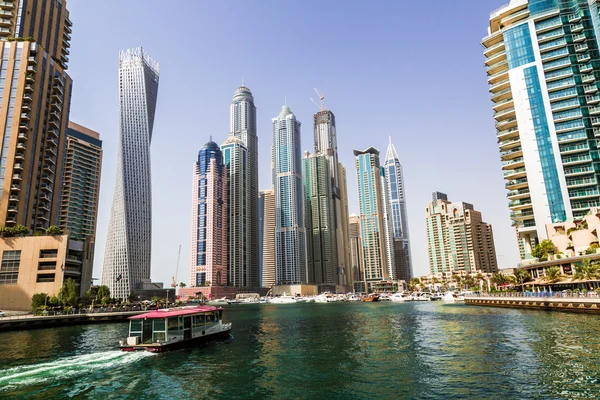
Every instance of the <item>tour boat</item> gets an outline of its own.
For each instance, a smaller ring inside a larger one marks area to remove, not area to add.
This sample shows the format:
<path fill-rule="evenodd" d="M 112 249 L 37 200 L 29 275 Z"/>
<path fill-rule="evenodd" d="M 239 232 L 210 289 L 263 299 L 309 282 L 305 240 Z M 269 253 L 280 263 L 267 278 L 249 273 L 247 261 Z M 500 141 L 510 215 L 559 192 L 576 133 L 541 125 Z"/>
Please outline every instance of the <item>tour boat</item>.
<path fill-rule="evenodd" d="M 379 295 L 374 293 L 372 294 L 370 294 L 361 298 L 361 301 L 366 302 L 374 302 L 379 301 Z"/>
<path fill-rule="evenodd" d="M 278 297 L 274 297 L 270 299 L 269 303 L 278 304 L 294 304 L 298 302 L 298 300 L 296 297 L 287 295 L 284 292 L 284 294 Z"/>
<path fill-rule="evenodd" d="M 359 301 L 361 300 L 360 296 L 359 296 L 355 294 L 352 294 L 347 297 L 347 301 Z"/>
<path fill-rule="evenodd" d="M 142 350 L 157 353 L 191 346 L 217 338 L 229 336 L 232 327 L 232 323 L 222 323 L 223 308 L 208 306 L 194 306 L 168 309 L 161 309 L 138 315 L 129 317 L 130 323 L 129 335 L 126 341 L 120 341 L 120 350 L 128 352 Z"/>
<path fill-rule="evenodd" d="M 314 302 L 321 303 L 325 303 L 336 302 L 339 300 L 338 299 L 328 292 L 326 292 L 314 297 Z"/>

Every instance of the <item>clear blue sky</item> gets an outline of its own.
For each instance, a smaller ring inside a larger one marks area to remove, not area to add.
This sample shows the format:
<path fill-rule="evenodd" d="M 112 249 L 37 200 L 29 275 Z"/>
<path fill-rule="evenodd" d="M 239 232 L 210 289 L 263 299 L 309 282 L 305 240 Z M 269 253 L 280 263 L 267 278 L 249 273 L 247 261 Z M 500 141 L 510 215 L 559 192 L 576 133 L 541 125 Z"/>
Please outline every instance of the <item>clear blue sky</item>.
<path fill-rule="evenodd" d="M 486 34 L 489 14 L 506 0 L 408 1 L 295 1 L 271 0 L 249 1 L 141 0 L 67 0 L 74 26 L 69 71 L 74 80 L 70 119 L 101 133 L 104 151 L 94 276 L 100 278 L 115 177 L 116 150 L 118 138 L 118 52 L 141 44 L 162 66 L 152 146 L 153 212 L 152 279 L 169 283 L 175 271 L 178 246 L 182 245 L 179 281 L 189 282 L 191 195 L 192 167 L 198 151 L 211 136 L 219 144 L 228 136 L 230 99 L 243 78 L 255 97 L 258 121 L 260 189 L 270 187 L 271 118 L 277 116 L 285 98 L 302 124 L 302 148 L 312 152 L 312 115 L 318 108 L 308 100 L 315 97 L 314 86 L 324 93 L 327 107 L 336 114 L 340 160 L 347 168 L 350 212 L 358 212 L 356 177 L 352 150 L 374 146 L 384 153 L 391 134 L 404 169 L 415 275 L 428 274 L 427 248 L 424 215 L 432 191 L 446 192 L 452 200 L 472 203 L 493 226 L 499 267 L 513 267 L 518 260 L 515 234 L 511 228 L 480 41 Z"/>

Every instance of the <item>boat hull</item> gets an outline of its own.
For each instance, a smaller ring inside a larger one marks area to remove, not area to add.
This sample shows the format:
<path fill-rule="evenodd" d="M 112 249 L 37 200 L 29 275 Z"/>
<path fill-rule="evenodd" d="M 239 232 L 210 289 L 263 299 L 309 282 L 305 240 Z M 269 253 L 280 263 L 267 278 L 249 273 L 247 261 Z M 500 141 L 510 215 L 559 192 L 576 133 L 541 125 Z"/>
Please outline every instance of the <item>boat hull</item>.
<path fill-rule="evenodd" d="M 136 345 L 132 346 L 128 345 L 120 346 L 121 351 L 127 352 L 142 351 L 146 351 L 154 353 L 159 353 L 171 351 L 186 348 L 194 347 L 207 342 L 221 338 L 226 338 L 230 336 L 231 332 L 231 326 L 229 329 L 207 335 L 201 336 L 195 338 L 169 343 L 150 345 Z"/>

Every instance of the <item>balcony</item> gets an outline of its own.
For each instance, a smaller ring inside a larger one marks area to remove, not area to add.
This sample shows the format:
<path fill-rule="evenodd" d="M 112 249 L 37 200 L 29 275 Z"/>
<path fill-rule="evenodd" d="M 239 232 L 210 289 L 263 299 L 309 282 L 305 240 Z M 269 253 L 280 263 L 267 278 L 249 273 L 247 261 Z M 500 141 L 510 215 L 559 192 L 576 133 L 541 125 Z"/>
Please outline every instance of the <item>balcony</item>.
<path fill-rule="evenodd" d="M 569 26 L 572 33 L 578 33 L 582 32 L 584 28 L 583 25 L 579 24 L 573 24 Z"/>
<path fill-rule="evenodd" d="M 506 60 L 490 65 L 487 69 L 487 74 L 490 75 L 497 73 L 504 70 L 508 70 L 508 64 Z"/>
<path fill-rule="evenodd" d="M 515 109 L 514 107 L 510 107 L 503 110 L 499 111 L 494 114 L 494 117 L 497 121 L 503 118 L 512 117 L 516 116 L 515 115 Z"/>
<path fill-rule="evenodd" d="M 590 121 L 592 125 L 593 126 L 600 126 L 600 117 L 592 117 L 591 119 L 590 117 Z"/>
<path fill-rule="evenodd" d="M 6 220 L 6 223 L 12 225 L 12 224 L 16 224 L 16 222 L 17 222 L 15 217 L 13 216 L 8 216 Z"/>
<path fill-rule="evenodd" d="M 597 189 L 588 189 L 586 190 L 582 190 L 570 191 L 569 194 L 569 198 L 574 199 L 590 198 L 594 197 L 598 197 L 600 194 Z"/>
<path fill-rule="evenodd" d="M 14 167 L 14 170 L 22 171 L 23 169 L 23 165 L 20 163 L 15 163 L 13 169 Z"/>
<path fill-rule="evenodd" d="M 486 66 L 488 66 L 501 62 L 501 61 L 506 59 L 506 53 L 507 52 L 503 51 L 486 58 L 485 63 Z"/>
<path fill-rule="evenodd" d="M 43 193 L 42 193 L 39 198 L 39 199 L 43 201 L 50 202 L 50 199 L 47 194 Z"/>
<path fill-rule="evenodd" d="M 21 119 L 28 121 L 30 120 L 30 116 L 29 113 L 21 113 Z"/>
<path fill-rule="evenodd" d="M 0 28 L 0 36 L 6 36 L 11 35 L 12 31 L 10 28 Z"/>
<path fill-rule="evenodd" d="M 525 189 L 516 190 L 512 190 L 507 193 L 507 197 L 511 200 L 523 199 L 524 198 L 529 197 L 530 192 L 528 188 L 523 188 Z"/>
<path fill-rule="evenodd" d="M 20 192 L 21 190 L 20 186 L 17 184 L 12 184 L 10 188 L 10 190 L 16 192 Z"/>
<path fill-rule="evenodd" d="M 587 139 L 587 134 L 584 130 L 580 130 L 578 131 L 574 131 L 559 135 L 557 135 L 557 139 L 559 143 L 567 143 L 577 141 L 581 141 L 581 139 Z"/>
<path fill-rule="evenodd" d="M 518 158 L 512 159 L 513 160 L 502 161 L 502 168 L 505 169 L 513 169 L 524 166 L 524 160 L 523 156 Z"/>
<path fill-rule="evenodd" d="M 31 83 L 35 81 L 35 78 L 33 74 L 29 73 L 27 74 L 26 75 L 26 82 L 27 82 Z M 33 91 L 33 87 L 31 87 L 31 91 Z M 27 87 L 26 88 L 27 90 Z"/>
<path fill-rule="evenodd" d="M 56 148 L 51 146 L 47 146 L 45 149 L 45 150 L 47 153 L 52 155 L 55 156 L 57 155 Z"/>
<path fill-rule="evenodd" d="M 566 184 L 568 188 L 582 187 L 585 186 L 597 185 L 598 183 L 597 179 L 594 177 L 589 177 L 591 178 L 573 179 L 567 180 Z"/>
<path fill-rule="evenodd" d="M 589 174 L 594 172 L 594 170 L 591 166 L 587 165 L 589 166 L 585 166 L 566 168 L 564 170 L 565 176 L 571 176 L 584 175 Z"/>
<path fill-rule="evenodd" d="M 530 198 L 526 198 L 524 199 L 518 200 L 514 200 L 509 202 L 509 207 L 513 210 L 520 210 L 522 209 L 531 207 L 531 200 Z"/>
<path fill-rule="evenodd" d="M 44 171 L 49 172 L 54 174 L 54 170 L 51 165 L 47 164 L 44 164 L 43 169 Z"/>
<path fill-rule="evenodd" d="M 32 110 L 30 102 L 24 102 L 23 104 L 22 102 L 21 110 L 23 111 L 30 112 Z"/>
<path fill-rule="evenodd" d="M 58 138 L 58 131 L 55 129 L 51 129 L 47 131 L 49 137 L 56 139 Z"/>
<path fill-rule="evenodd" d="M 489 91 L 492 93 L 505 89 L 510 87 L 510 80 L 508 79 L 506 79 L 496 83 L 489 88 Z"/>
<path fill-rule="evenodd" d="M 4 10 L 13 10 L 15 5 L 14 4 L 13 2 L 9 1 L 0 1 L 0 8 Z"/>
<path fill-rule="evenodd" d="M 60 127 L 59 121 L 53 118 L 51 118 L 48 122 L 48 126 L 53 126 L 57 128 L 61 128 Z"/>
<path fill-rule="evenodd" d="M 588 44 L 582 43 L 584 44 L 576 44 L 575 47 L 574 46 L 576 52 L 580 53 L 588 50 L 589 49 L 587 45 Z"/>
<path fill-rule="evenodd" d="M 577 62 L 580 63 L 587 63 L 591 58 L 589 54 L 585 53 L 583 54 L 578 54 L 577 57 Z"/>
<path fill-rule="evenodd" d="M 44 159 L 44 161 L 50 164 L 55 165 L 56 163 L 56 157 L 46 156 Z"/>
<path fill-rule="evenodd" d="M 579 144 L 575 145 L 565 146 L 564 145 L 560 147 L 560 153 L 564 155 L 569 154 L 571 154 L 585 151 L 589 151 L 590 149 L 587 143 L 583 144 Z"/>
<path fill-rule="evenodd" d="M 20 181 L 22 180 L 22 176 L 19 174 L 13 174 L 12 179 L 14 181 Z"/>
<path fill-rule="evenodd" d="M 17 139 L 20 141 L 27 141 L 27 137 L 28 138 L 26 133 L 21 132 L 19 133 L 18 134 Z"/>
<path fill-rule="evenodd" d="M 9 206 L 7 210 L 8 212 L 12 213 L 16 213 L 18 212 L 18 208 L 13 206 Z"/>
<path fill-rule="evenodd" d="M 584 86 L 584 92 L 587 94 L 592 94 L 597 92 L 598 90 L 597 86 L 595 84 L 593 85 L 588 85 Z"/>
<path fill-rule="evenodd" d="M 36 73 L 36 70 L 34 65 L 28 65 L 27 67 L 27 71 L 31 73 Z"/>
<path fill-rule="evenodd" d="M 516 117 L 512 117 L 514 118 L 509 118 L 504 120 L 498 121 L 495 125 L 498 130 L 500 130 L 515 127 L 517 126 L 517 121 Z"/>
<path fill-rule="evenodd" d="M 0 26 L 5 27 L 11 27 L 12 25 L 12 23 L 11 19 L 5 18 L 0 18 Z"/>
<path fill-rule="evenodd" d="M 51 186 L 46 184 L 43 184 L 40 186 L 41 190 L 42 190 L 48 193 L 51 193 L 52 192 L 52 188 Z"/>
<path fill-rule="evenodd" d="M 65 49 L 70 47 L 70 35 L 66 34 L 64 34 L 62 40 L 62 44 Z"/>
<path fill-rule="evenodd" d="M 504 151 L 500 152 L 502 160 L 510 160 L 515 158 L 518 156 L 522 156 L 522 149 L 520 146 L 509 150 Z"/>
<path fill-rule="evenodd" d="M 19 197 L 16 195 L 12 195 L 10 196 L 9 197 L 9 201 L 14 202 L 19 202 Z"/>
<path fill-rule="evenodd" d="M 18 143 L 16 147 L 19 150 L 25 151 L 26 150 L 26 146 L 22 143 Z"/>
<path fill-rule="evenodd" d="M 515 138 L 517 139 L 512 139 L 500 141 L 498 144 L 501 151 L 506 151 L 517 146 L 520 146 L 520 138 Z"/>
<path fill-rule="evenodd" d="M 46 212 L 50 212 L 50 207 L 49 209 L 48 203 L 40 203 L 38 207 L 38 209 L 48 211 Z"/>
<path fill-rule="evenodd" d="M 590 74 L 587 74 L 582 76 L 582 82 L 584 83 L 588 83 L 595 82 L 595 78 L 594 75 Z"/>
<path fill-rule="evenodd" d="M 503 41 L 498 43 L 497 43 L 489 47 L 484 51 L 484 55 L 485 57 L 489 57 L 494 54 L 505 49 L 504 43 Z"/>
<path fill-rule="evenodd" d="M 501 141 L 513 138 L 519 137 L 519 133 L 518 128 L 514 127 L 516 128 L 505 129 L 507 130 L 502 130 L 497 132 L 497 139 Z"/>
<path fill-rule="evenodd" d="M 52 176 L 47 174 L 43 174 L 42 176 L 42 180 L 43 180 L 52 184 L 54 181 L 53 177 Z"/>
<path fill-rule="evenodd" d="M 528 182 L 527 178 L 522 178 L 520 179 L 510 180 L 505 184 L 505 188 L 511 190 L 519 189 L 524 188 L 528 186 Z"/>
<path fill-rule="evenodd" d="M 15 155 L 15 160 L 23 161 L 25 157 L 24 158 L 24 153 L 18 153 L 18 151 Z"/>
<path fill-rule="evenodd" d="M 588 104 L 596 104 L 600 103 L 600 96 L 597 94 L 593 95 L 588 95 L 585 97 Z"/>
<path fill-rule="evenodd" d="M 503 173 L 505 179 L 512 180 L 513 180 L 526 177 L 526 171 L 524 167 L 520 168 L 508 170 Z"/>
<path fill-rule="evenodd" d="M 589 154 L 585 154 L 585 155 L 576 156 L 564 157 L 562 158 L 563 164 L 563 166 L 578 164 L 590 162 L 592 160 Z"/>
<path fill-rule="evenodd" d="M 578 43 L 582 42 L 586 40 L 586 37 L 584 33 L 578 33 L 580 34 L 576 34 L 572 35 L 573 42 Z"/>
<path fill-rule="evenodd" d="M 49 220 L 48 216 L 46 215 L 48 214 L 42 213 L 38 213 L 37 215 L 37 219 L 42 220 L 48 222 Z"/>
<path fill-rule="evenodd" d="M 579 66 L 579 69 L 581 73 L 587 73 L 593 71 L 593 69 L 592 65 L 588 64 L 584 64 Z"/>
<path fill-rule="evenodd" d="M 536 25 L 536 32 L 539 34 L 553 29 L 562 25 L 562 22 L 559 20 L 555 20 L 548 23 L 544 22 L 537 24 Z"/>
<path fill-rule="evenodd" d="M 495 93 L 492 93 L 491 99 L 493 100 L 491 101 L 497 101 L 505 99 L 509 97 L 512 97 L 512 91 L 510 87 L 508 87 L 508 88 Z"/>
<path fill-rule="evenodd" d="M 534 212 L 531 210 L 522 210 L 520 211 L 512 211 L 510 214 L 511 218 L 514 220 L 521 220 L 525 218 L 530 217 L 534 215 Z"/>
<path fill-rule="evenodd" d="M 513 99 L 511 98 L 496 102 L 493 104 L 493 108 L 496 112 L 513 106 Z"/>

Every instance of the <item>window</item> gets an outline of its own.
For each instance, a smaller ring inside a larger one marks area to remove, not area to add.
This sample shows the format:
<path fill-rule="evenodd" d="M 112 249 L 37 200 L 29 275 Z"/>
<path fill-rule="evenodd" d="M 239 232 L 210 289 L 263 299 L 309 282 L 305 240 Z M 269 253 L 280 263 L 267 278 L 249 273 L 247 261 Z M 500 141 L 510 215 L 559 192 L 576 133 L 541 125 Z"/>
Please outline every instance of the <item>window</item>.
<path fill-rule="evenodd" d="M 57 256 L 58 250 L 56 249 L 52 249 L 48 250 L 40 250 L 40 254 L 39 258 L 56 258 Z"/>
<path fill-rule="evenodd" d="M 48 274 L 39 274 L 38 273 L 36 282 L 39 283 L 50 283 L 55 281 L 55 275 L 54 273 L 50 273 Z"/>
<path fill-rule="evenodd" d="M 43 262 L 39 262 L 38 266 L 38 270 L 55 270 L 56 268 L 56 262 L 52 261 L 47 261 Z"/>
<path fill-rule="evenodd" d="M 0 284 L 16 284 L 18 279 L 18 275 L 20 263 L 21 250 L 15 251 L 4 251 L 2 257 L 2 263 L 0 267 Z"/>

